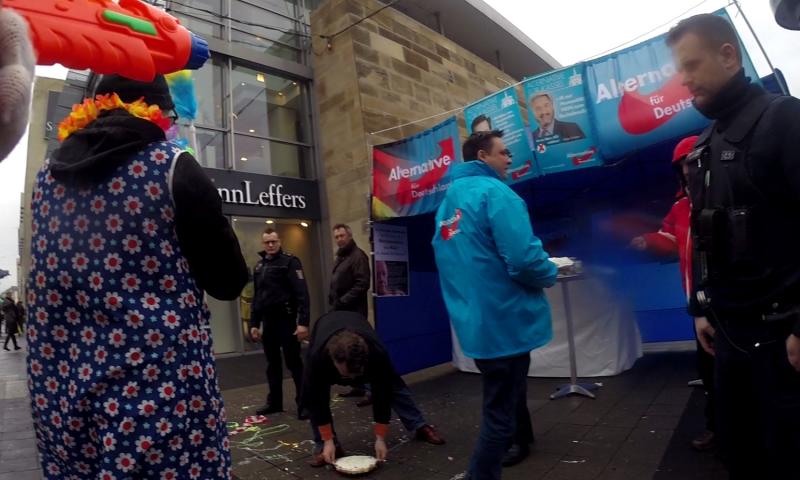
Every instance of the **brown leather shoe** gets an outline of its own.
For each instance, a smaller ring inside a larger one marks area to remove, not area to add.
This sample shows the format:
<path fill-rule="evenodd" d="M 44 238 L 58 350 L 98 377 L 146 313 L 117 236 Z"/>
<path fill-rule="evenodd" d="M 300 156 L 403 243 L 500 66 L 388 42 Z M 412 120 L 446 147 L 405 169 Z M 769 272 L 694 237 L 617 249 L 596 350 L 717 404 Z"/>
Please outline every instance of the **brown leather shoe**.
<path fill-rule="evenodd" d="M 433 445 L 443 445 L 447 442 L 445 440 L 433 426 L 430 425 L 426 425 L 417 429 L 415 437 L 416 439 L 421 440 Z"/>
<path fill-rule="evenodd" d="M 322 451 L 318 453 L 312 453 L 312 459 L 308 464 L 313 468 L 320 468 L 328 465 L 323 456 Z M 345 452 L 340 445 L 336 445 L 336 458 L 342 458 L 346 456 Z"/>
<path fill-rule="evenodd" d="M 698 451 L 705 451 L 710 450 L 716 447 L 716 441 L 715 434 L 710 431 L 706 431 L 691 442 L 692 448 Z"/>

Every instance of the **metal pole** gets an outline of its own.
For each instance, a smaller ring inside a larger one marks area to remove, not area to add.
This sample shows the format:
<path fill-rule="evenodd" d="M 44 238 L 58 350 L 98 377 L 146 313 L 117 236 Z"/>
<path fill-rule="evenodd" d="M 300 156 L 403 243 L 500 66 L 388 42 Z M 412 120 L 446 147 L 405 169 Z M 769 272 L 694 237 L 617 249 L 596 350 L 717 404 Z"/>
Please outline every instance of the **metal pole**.
<path fill-rule="evenodd" d="M 375 282 L 375 243 L 374 238 L 375 234 L 374 229 L 373 207 L 374 185 L 374 163 L 373 154 L 374 146 L 373 146 L 371 134 L 367 134 L 367 148 L 370 174 L 369 179 L 368 212 L 368 218 L 367 222 L 369 239 L 370 250 L 369 254 L 371 270 L 370 274 L 371 276 L 370 282 L 373 291 L 371 297 L 374 323 L 374 327 L 377 331 L 378 317 L 378 305 Z"/>
<path fill-rule="evenodd" d="M 553 400 L 575 394 L 588 397 L 593 399 L 597 397 L 591 392 L 598 389 L 601 385 L 596 383 L 586 383 L 582 384 L 577 382 L 577 368 L 576 351 L 571 303 L 568 287 L 569 282 L 579 279 L 578 275 L 560 277 L 559 281 L 562 283 L 563 298 L 565 310 L 565 318 L 567 329 L 567 335 L 569 351 L 570 371 L 570 383 L 558 387 L 554 393 L 550 395 L 550 399 Z"/>
<path fill-rule="evenodd" d="M 738 10 L 755 39 L 756 42 L 766 60 L 771 71 L 775 74 L 775 69 L 760 40 L 740 5 L 739 0 L 733 0 L 733 4 L 737 7 Z M 779 85 L 781 83 L 778 79 Z"/>
<path fill-rule="evenodd" d="M 571 385 L 577 385 L 577 365 L 574 334 L 573 323 L 569 293 L 568 281 L 563 281 L 562 284 L 563 298 L 565 310 L 565 316 L 567 331 L 569 354 L 570 367 Z"/>

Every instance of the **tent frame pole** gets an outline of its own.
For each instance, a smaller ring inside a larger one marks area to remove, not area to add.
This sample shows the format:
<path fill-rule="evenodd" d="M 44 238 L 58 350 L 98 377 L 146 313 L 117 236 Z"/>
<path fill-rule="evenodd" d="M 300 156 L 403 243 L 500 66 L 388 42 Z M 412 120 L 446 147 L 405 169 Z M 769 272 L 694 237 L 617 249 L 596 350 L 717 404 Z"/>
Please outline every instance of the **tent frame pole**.
<path fill-rule="evenodd" d="M 740 4 L 739 0 L 733 0 L 733 3 L 742 17 L 755 40 L 771 71 L 776 78 L 776 80 L 781 87 L 784 91 L 784 87 L 779 79 L 778 79 L 775 68 L 772 63 L 770 58 L 767 53 L 756 32 L 752 26 L 748 18 L 744 12 Z"/>

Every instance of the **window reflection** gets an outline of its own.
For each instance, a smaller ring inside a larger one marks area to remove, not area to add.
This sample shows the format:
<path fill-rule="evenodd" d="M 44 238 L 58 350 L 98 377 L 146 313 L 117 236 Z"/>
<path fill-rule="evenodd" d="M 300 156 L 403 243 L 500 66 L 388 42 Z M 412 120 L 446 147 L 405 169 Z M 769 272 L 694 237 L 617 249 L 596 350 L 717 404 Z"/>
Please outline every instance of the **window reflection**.
<path fill-rule="evenodd" d="M 180 19 L 182 25 L 191 31 L 199 35 L 217 38 L 223 38 L 223 21 L 222 0 L 170 0 L 167 4 L 169 12 L 173 14 Z"/>
<path fill-rule="evenodd" d="M 294 6 L 287 2 L 274 1 L 264 2 L 257 2 L 234 0 L 231 4 L 231 10 L 232 24 L 231 41 L 253 48 L 268 54 L 294 61 L 299 61 L 300 47 L 300 39 L 297 34 L 298 25 Z M 263 5 L 262 7 L 253 4 Z"/>
<path fill-rule="evenodd" d="M 223 70 L 221 65 L 217 59 L 213 59 L 205 64 L 200 70 L 194 72 L 195 87 L 197 103 L 198 103 L 196 124 L 220 127 L 225 127 L 223 111 Z"/>
<path fill-rule="evenodd" d="M 305 109 L 306 101 L 303 87 L 296 81 L 275 75 L 261 72 L 243 66 L 235 66 L 231 78 L 233 88 L 234 129 L 239 132 L 300 142 L 307 142 Z"/>
<path fill-rule="evenodd" d="M 200 164 L 206 167 L 213 168 L 225 168 L 226 164 L 225 143 L 225 133 L 207 129 L 197 128 L 197 159 Z"/>
<path fill-rule="evenodd" d="M 236 154 L 235 169 L 241 171 L 260 174 L 301 178 L 305 178 L 309 176 L 308 168 L 311 150 L 307 147 L 283 143 L 240 134 L 235 134 L 235 148 Z"/>

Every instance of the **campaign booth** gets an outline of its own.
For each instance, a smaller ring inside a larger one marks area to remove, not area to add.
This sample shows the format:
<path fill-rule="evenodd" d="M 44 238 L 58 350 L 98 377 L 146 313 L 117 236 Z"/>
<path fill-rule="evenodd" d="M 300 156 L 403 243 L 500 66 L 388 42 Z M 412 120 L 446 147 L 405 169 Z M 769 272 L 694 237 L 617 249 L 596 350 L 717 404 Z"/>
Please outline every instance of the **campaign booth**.
<path fill-rule="evenodd" d="M 551 257 L 575 257 L 583 263 L 585 274 L 569 286 L 578 376 L 587 377 L 615 375 L 631 367 L 642 354 L 642 342 L 694 341 L 692 320 L 685 313 L 686 297 L 681 287 L 677 257 L 660 257 L 628 248 L 633 237 L 660 229 L 662 219 L 675 201 L 678 184 L 671 166 L 672 149 L 682 137 L 699 133 L 709 122 L 692 105 L 690 92 L 683 86 L 662 36 L 606 56 L 536 76 L 475 102 L 463 110 L 468 133 L 499 128 L 514 159 L 506 181 L 527 203 L 534 231 Z M 477 372 L 473 362 L 462 355 L 441 295 L 431 241 L 437 228 L 433 215 L 451 183 L 450 166 L 464 160 L 455 116 L 432 128 L 397 142 L 373 147 L 372 205 L 376 327 L 401 374 L 450 361 L 459 369 Z M 552 308 L 554 340 L 532 353 L 530 376 L 559 377 L 570 376 L 562 288 L 546 291 Z M 786 93 L 779 72 L 761 82 L 768 88 Z M 759 81 L 749 56 L 743 60 L 747 75 Z M 487 288 L 484 295 L 503 295 Z M 522 109 L 527 109 L 527 125 L 523 120 Z"/>

